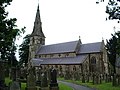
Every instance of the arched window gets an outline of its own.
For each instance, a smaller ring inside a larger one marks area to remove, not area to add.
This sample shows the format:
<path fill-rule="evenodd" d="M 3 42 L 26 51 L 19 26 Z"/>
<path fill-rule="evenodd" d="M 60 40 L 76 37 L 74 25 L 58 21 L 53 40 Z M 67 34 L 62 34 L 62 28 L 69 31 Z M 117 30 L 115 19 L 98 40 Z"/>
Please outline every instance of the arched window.
<path fill-rule="evenodd" d="M 96 70 L 96 58 L 93 56 L 90 60 L 90 72 L 95 72 Z"/>
<path fill-rule="evenodd" d="M 96 64 L 96 58 L 94 57 L 92 57 L 90 61 L 92 61 L 89 63 L 93 64 Z"/>
<path fill-rule="evenodd" d="M 40 38 L 40 44 L 44 44 L 42 42 L 42 38 Z"/>
<path fill-rule="evenodd" d="M 73 69 L 73 71 L 76 71 L 76 66 L 74 64 Z"/>
<path fill-rule="evenodd" d="M 60 71 L 62 71 L 62 66 L 60 65 L 59 69 L 60 67 Z"/>

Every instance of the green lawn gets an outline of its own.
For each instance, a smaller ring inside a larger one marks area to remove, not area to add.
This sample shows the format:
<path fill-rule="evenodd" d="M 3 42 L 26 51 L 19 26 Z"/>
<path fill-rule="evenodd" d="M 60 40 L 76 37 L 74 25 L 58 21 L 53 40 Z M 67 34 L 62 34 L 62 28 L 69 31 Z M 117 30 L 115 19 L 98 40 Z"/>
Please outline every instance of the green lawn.
<path fill-rule="evenodd" d="M 26 86 L 26 83 L 21 83 L 21 90 L 25 90 Z"/>
<path fill-rule="evenodd" d="M 59 84 L 59 90 L 74 90 L 72 88 L 64 84 L 60 83 Z M 26 84 L 27 83 L 22 83 L 21 88 L 21 90 L 25 90 Z"/>
<path fill-rule="evenodd" d="M 64 84 L 60 83 L 59 84 L 59 89 L 62 90 L 72 90 L 74 89 Z"/>
<path fill-rule="evenodd" d="M 10 80 L 8 77 L 6 78 L 5 79 L 5 83 L 8 87 L 9 83 L 13 80 Z"/>
<path fill-rule="evenodd" d="M 70 82 L 81 85 L 93 88 L 96 88 L 98 90 L 120 90 L 120 86 L 114 87 L 113 88 L 112 83 L 107 83 L 103 82 L 102 84 L 94 85 L 93 86 L 92 82 L 87 83 L 83 83 L 80 81 L 66 80 L 62 79 L 64 78 L 59 78 L 59 80 L 63 80 L 69 82 Z"/>
<path fill-rule="evenodd" d="M 59 84 L 59 90 L 74 90 L 72 88 L 64 84 L 60 83 Z M 8 86 L 11 81 L 9 78 L 5 78 L 5 82 L 7 86 Z M 27 83 L 21 83 L 21 90 L 25 90 L 26 84 Z"/>

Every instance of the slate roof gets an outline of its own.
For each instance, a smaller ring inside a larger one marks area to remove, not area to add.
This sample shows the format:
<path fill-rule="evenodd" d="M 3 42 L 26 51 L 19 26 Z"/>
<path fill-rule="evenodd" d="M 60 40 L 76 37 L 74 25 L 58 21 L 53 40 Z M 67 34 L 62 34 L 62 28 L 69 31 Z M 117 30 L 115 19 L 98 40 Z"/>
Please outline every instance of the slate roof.
<path fill-rule="evenodd" d="M 47 54 L 60 53 L 71 52 L 75 52 L 75 51 L 78 41 L 71 41 L 73 42 L 68 42 L 56 44 L 49 45 L 45 45 L 41 47 L 40 48 L 37 53 L 38 54 Z"/>
<path fill-rule="evenodd" d="M 60 53 L 75 52 L 76 47 L 78 43 L 78 41 L 70 41 L 72 42 L 59 43 L 59 44 L 45 45 L 41 47 L 40 48 L 37 53 L 38 54 L 49 54 Z M 101 48 L 102 42 L 96 42 L 95 43 L 81 44 L 79 47 L 78 46 L 79 50 L 78 54 L 93 53 L 97 52 L 101 52 Z"/>
<path fill-rule="evenodd" d="M 102 42 L 98 42 L 94 43 L 82 44 L 80 47 L 79 54 L 90 53 L 101 52 L 101 48 Z"/>
<path fill-rule="evenodd" d="M 32 62 L 35 67 L 36 66 L 47 64 L 57 64 L 55 65 L 62 64 L 69 64 L 67 65 L 72 64 L 80 64 L 86 59 L 88 55 L 78 55 L 75 57 L 71 57 L 57 58 L 46 58 L 32 59 Z"/>

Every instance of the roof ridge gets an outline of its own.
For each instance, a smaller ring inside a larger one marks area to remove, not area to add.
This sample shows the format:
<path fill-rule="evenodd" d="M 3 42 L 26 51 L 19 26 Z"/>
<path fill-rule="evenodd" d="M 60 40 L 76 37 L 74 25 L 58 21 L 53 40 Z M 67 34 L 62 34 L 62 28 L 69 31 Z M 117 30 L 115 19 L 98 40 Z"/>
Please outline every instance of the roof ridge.
<path fill-rule="evenodd" d="M 67 43 L 78 42 L 78 40 L 74 41 L 71 41 L 58 43 L 46 45 L 42 45 L 44 46 L 48 46 L 55 45 L 63 44 Z"/>
<path fill-rule="evenodd" d="M 97 42 L 87 43 L 81 44 L 83 45 L 90 44 L 101 43 L 103 42 L 101 41 L 102 42 Z"/>

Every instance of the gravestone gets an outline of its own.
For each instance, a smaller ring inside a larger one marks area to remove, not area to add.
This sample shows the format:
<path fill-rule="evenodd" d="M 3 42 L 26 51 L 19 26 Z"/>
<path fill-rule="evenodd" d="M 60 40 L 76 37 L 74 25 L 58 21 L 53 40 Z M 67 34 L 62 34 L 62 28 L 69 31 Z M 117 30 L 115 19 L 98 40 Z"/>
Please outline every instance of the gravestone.
<path fill-rule="evenodd" d="M 120 87 L 120 75 L 118 75 L 118 84 Z"/>
<path fill-rule="evenodd" d="M 40 90 L 49 90 L 47 77 L 47 71 L 45 70 L 41 75 L 41 85 Z"/>
<path fill-rule="evenodd" d="M 48 87 L 47 76 L 47 71 L 44 71 L 41 75 L 41 87 Z"/>
<path fill-rule="evenodd" d="M 62 66 L 59 67 L 60 71 L 59 69 L 59 75 L 61 78 L 64 77 L 63 70 L 62 71 Z"/>
<path fill-rule="evenodd" d="M 12 67 L 11 70 L 12 77 L 12 81 L 16 81 L 16 67 Z"/>
<path fill-rule="evenodd" d="M 79 80 L 78 71 L 74 71 L 72 72 L 71 73 L 72 78 L 73 76 L 73 80 Z M 70 79 L 70 78 L 69 77 L 69 79 Z"/>
<path fill-rule="evenodd" d="M 85 83 L 85 74 L 82 74 L 82 83 Z"/>
<path fill-rule="evenodd" d="M 20 77 L 21 72 L 20 74 L 20 68 L 18 66 L 16 69 L 16 79 L 19 79 Z"/>
<path fill-rule="evenodd" d="M 108 74 L 105 74 L 105 81 L 107 84 L 108 80 Z"/>
<path fill-rule="evenodd" d="M 102 84 L 102 74 L 100 74 L 100 84 Z"/>
<path fill-rule="evenodd" d="M 13 81 L 10 85 L 10 90 L 20 90 L 20 86 L 19 82 L 15 81 Z"/>
<path fill-rule="evenodd" d="M 50 84 L 50 90 L 59 90 L 58 84 L 57 81 L 57 72 L 54 68 L 52 69 L 51 69 L 50 73 L 51 77 Z"/>
<path fill-rule="evenodd" d="M 27 82 L 27 90 L 37 90 L 36 86 L 35 73 L 35 68 L 31 66 L 28 71 Z"/>
<path fill-rule="evenodd" d="M 89 79 L 90 75 L 88 74 L 86 74 L 86 77 L 87 81 L 85 82 L 89 82 Z"/>
<path fill-rule="evenodd" d="M 117 74 L 113 74 L 113 78 L 112 83 L 113 86 L 117 86 L 116 75 Z"/>
<path fill-rule="evenodd" d="M 71 78 L 70 69 L 69 71 L 69 66 L 66 66 L 65 74 L 64 79 L 68 80 L 69 79 Z"/>
<path fill-rule="evenodd" d="M 111 76 L 112 75 L 108 74 L 108 82 L 111 82 Z"/>
<path fill-rule="evenodd" d="M 51 68 L 47 70 L 48 74 L 48 82 L 50 85 L 51 79 Z"/>
<path fill-rule="evenodd" d="M 96 73 L 95 78 L 96 83 L 94 84 L 99 84 L 99 73 Z"/>
<path fill-rule="evenodd" d="M 95 73 L 93 71 L 92 76 L 92 80 L 94 86 L 95 83 Z"/>
<path fill-rule="evenodd" d="M 41 68 L 39 68 L 37 73 L 38 75 L 37 86 L 41 86 Z"/>

